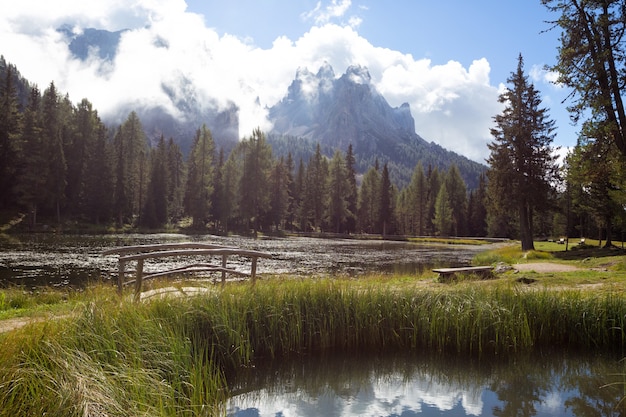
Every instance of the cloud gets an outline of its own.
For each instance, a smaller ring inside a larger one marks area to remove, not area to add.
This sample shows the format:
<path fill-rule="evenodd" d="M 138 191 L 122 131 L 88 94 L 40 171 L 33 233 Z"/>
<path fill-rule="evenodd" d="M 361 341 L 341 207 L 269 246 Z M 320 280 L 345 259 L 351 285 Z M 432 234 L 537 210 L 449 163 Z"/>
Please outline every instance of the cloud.
<path fill-rule="evenodd" d="M 502 111 L 502 105 L 497 101 L 499 89 L 489 84 L 490 66 L 486 59 L 475 60 L 467 70 L 459 62 L 451 61 L 444 65 L 432 66 L 430 60 L 425 59 L 416 61 L 406 56 L 405 59 L 384 69 L 378 88 L 392 105 L 399 105 L 403 102 L 409 102 L 416 124 L 416 132 L 427 140 L 435 142 L 447 148 L 482 163 L 487 155 L 487 143 L 492 140 L 489 131 L 494 116 Z"/>
<path fill-rule="evenodd" d="M 330 4 L 323 8 L 320 0 L 314 9 L 308 12 L 302 14 L 302 18 L 305 20 L 313 19 L 316 24 L 321 25 L 328 23 L 333 19 L 343 17 L 351 6 L 351 0 L 332 0 Z"/>
<path fill-rule="evenodd" d="M 181 117 L 170 96 L 188 99 L 203 108 L 223 108 L 234 102 L 240 109 L 240 134 L 247 137 L 256 126 L 268 130 L 267 109 L 283 98 L 298 68 L 308 68 L 314 73 L 327 61 L 340 76 L 351 65 L 367 66 L 373 83 L 393 107 L 408 101 L 416 122 L 416 131 L 424 138 L 481 162 L 486 158 L 492 117 L 502 110 L 497 100 L 499 90 L 489 82 L 490 66 L 486 59 L 477 59 L 467 69 L 454 60 L 442 65 L 433 65 L 429 59 L 416 59 L 409 54 L 373 45 L 355 29 L 359 21 L 342 25 L 327 23 L 312 27 L 297 39 L 278 37 L 270 47 L 264 49 L 232 35 L 220 35 L 213 29 L 206 27 L 202 16 L 187 11 L 183 0 L 119 0 L 86 2 L 82 0 L 58 0 L 51 6 L 37 0 L 8 2 L 8 9 L 0 18 L 0 36 L 3 40 L 3 54 L 8 61 L 16 65 L 25 77 L 44 88 L 52 81 L 74 101 L 87 97 L 103 117 L 112 116 L 123 106 L 160 106 L 176 117 Z M 77 32 L 90 26 L 110 30 L 131 29 L 122 35 L 115 61 L 103 61 L 95 53 L 84 61 L 73 58 L 67 49 L 67 41 L 55 29 L 65 22 L 75 25 Z M 336 0 L 324 8 L 319 4 L 311 15 L 318 22 L 344 16 L 352 3 L 348 0 Z"/>
<path fill-rule="evenodd" d="M 533 83 L 542 84 L 546 84 L 550 85 L 553 89 L 562 89 L 563 85 L 557 82 L 559 75 L 557 72 L 548 70 L 542 65 L 533 65 L 529 71 L 529 75 Z"/>

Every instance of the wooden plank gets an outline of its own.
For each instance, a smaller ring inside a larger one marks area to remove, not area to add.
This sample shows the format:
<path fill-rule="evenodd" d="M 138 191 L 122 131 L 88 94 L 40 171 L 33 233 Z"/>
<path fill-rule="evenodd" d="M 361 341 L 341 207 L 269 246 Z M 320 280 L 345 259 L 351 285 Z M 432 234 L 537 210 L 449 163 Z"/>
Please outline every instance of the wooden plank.
<path fill-rule="evenodd" d="M 141 259 L 170 257 L 173 256 L 204 256 L 235 255 L 249 257 L 254 257 L 271 258 L 272 254 L 251 250 L 245 250 L 230 248 L 221 248 L 217 249 L 190 249 L 172 250 L 142 253 L 124 256 L 120 256 L 119 260 L 128 262 L 129 261 L 135 261 Z"/>
<path fill-rule="evenodd" d="M 223 256 L 222 254 L 222 268 L 224 268 L 222 271 L 221 277 L 221 281 L 222 285 L 225 285 L 226 274 L 226 270 L 227 262 L 228 255 L 224 254 Z"/>
<path fill-rule="evenodd" d="M 227 246 L 190 242 L 192 243 L 181 243 L 131 246 L 116 248 L 103 251 L 103 255 L 118 254 L 118 289 L 121 295 L 123 285 L 135 284 L 135 299 L 138 300 L 142 289 L 142 281 L 155 277 L 190 272 L 221 272 L 223 284 L 227 273 L 252 278 L 252 284 L 255 282 L 258 258 L 273 258 L 271 254 L 253 250 L 240 249 Z M 155 259 L 174 256 L 222 256 L 221 266 L 202 263 L 197 263 L 165 271 L 144 274 L 144 259 Z M 251 273 L 240 272 L 234 269 L 227 268 L 227 258 L 231 255 L 251 258 Z M 137 260 L 135 279 L 125 283 L 125 273 L 126 263 Z"/>
<path fill-rule="evenodd" d="M 441 268 L 433 269 L 433 272 L 439 273 L 439 280 L 450 279 L 454 274 L 459 273 L 468 273 L 475 272 L 482 273 L 487 272 L 493 270 L 493 266 L 477 266 L 475 267 L 469 267 L 447 268 Z"/>
<path fill-rule="evenodd" d="M 101 254 L 103 255 L 122 254 L 146 252 L 161 250 L 188 249 L 238 249 L 235 247 L 204 243 L 186 242 L 184 243 L 177 243 L 159 244 L 145 245 L 125 246 L 104 250 Z"/>
<path fill-rule="evenodd" d="M 251 270 L 251 274 L 252 284 L 255 284 L 256 278 L 257 260 L 258 259 L 257 257 L 253 257 L 252 260 Z"/>
<path fill-rule="evenodd" d="M 143 273 L 143 267 L 144 261 L 145 260 L 141 259 L 137 261 L 136 272 L 135 293 L 135 301 L 139 301 L 142 287 Z"/>
<path fill-rule="evenodd" d="M 144 281 L 150 279 L 161 276 L 173 275 L 181 273 L 192 272 L 190 273 L 201 272 L 219 272 L 248 277 L 250 277 L 249 273 L 239 271 L 232 269 L 227 268 L 223 268 L 219 266 L 214 266 L 210 267 L 197 267 L 186 269 L 180 269 L 164 271 L 151 273 L 144 275 L 143 279 Z"/>
<path fill-rule="evenodd" d="M 432 271 L 437 273 L 444 274 L 449 274 L 457 272 L 467 272 L 486 271 L 491 270 L 494 268 L 491 266 L 476 266 L 474 267 L 469 267 L 447 268 L 443 268 L 433 269 Z"/>
<path fill-rule="evenodd" d="M 121 294 L 124 281 L 125 277 L 125 268 L 126 264 L 124 261 L 118 260 L 118 292 Z"/>

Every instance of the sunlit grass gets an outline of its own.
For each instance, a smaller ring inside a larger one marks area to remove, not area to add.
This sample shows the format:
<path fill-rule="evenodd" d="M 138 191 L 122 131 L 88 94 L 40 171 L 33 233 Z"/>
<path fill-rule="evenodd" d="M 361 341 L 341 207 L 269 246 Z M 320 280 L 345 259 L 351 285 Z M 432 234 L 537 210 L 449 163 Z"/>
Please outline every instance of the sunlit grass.
<path fill-rule="evenodd" d="M 426 274 L 420 277 L 390 277 L 381 275 L 357 280 L 317 278 L 300 279 L 274 278 L 258 281 L 253 287 L 247 283 L 230 284 L 192 297 L 155 298 L 134 304 L 130 291 L 120 298 L 112 287 L 99 286 L 80 295 L 72 316 L 35 324 L 0 336 L 0 415 L 105 415 L 114 416 L 137 415 L 173 416 L 219 415 L 228 391 L 227 380 L 236 380 L 239 370 L 263 359 L 322 352 L 362 352 L 426 351 L 457 355 L 507 355 L 549 346 L 593 350 L 624 348 L 626 305 L 621 291 L 606 290 L 556 289 L 561 283 L 531 287 L 518 284 L 507 278 L 490 281 L 437 284 Z"/>
<path fill-rule="evenodd" d="M 50 313 L 59 314 L 71 311 L 75 305 L 81 298 L 74 290 L 66 289 L 41 288 L 33 290 L 28 290 L 17 287 L 0 289 L 0 320 L 16 317 L 30 316 L 29 317 Z"/>
<path fill-rule="evenodd" d="M 582 269 L 572 272 L 507 272 L 485 281 L 471 275 L 450 283 L 439 283 L 431 270 L 419 275 L 378 274 L 355 278 L 327 278 L 263 277 L 253 287 L 249 282 L 231 283 L 224 287 L 204 284 L 208 290 L 195 296 L 155 298 L 134 304 L 130 288 L 120 298 L 112 286 L 98 284 L 81 291 L 46 289 L 30 293 L 19 288 L 0 289 L 0 319 L 21 316 L 58 316 L 0 335 L 0 416 L 27 415 L 109 415 L 199 416 L 223 414 L 224 399 L 228 396 L 228 381 L 236 381 L 239 371 L 267 358 L 279 358 L 296 354 L 414 351 L 458 355 L 481 356 L 527 353 L 543 347 L 600 351 L 625 348 L 626 302 L 626 257 L 619 255 L 583 256 L 596 253 L 582 248 L 576 260 L 562 260 L 562 245 L 552 242 L 538 242 L 535 251 L 522 252 L 516 243 L 478 254 L 473 263 L 481 265 L 548 261 L 569 263 Z M 201 283 L 167 280 L 151 281 L 151 288 L 182 287 Z"/>
<path fill-rule="evenodd" d="M 483 239 L 459 238 L 432 237 L 411 237 L 406 240 L 411 242 L 418 243 L 429 243 L 446 244 L 469 245 L 485 245 L 493 242 Z"/>
<path fill-rule="evenodd" d="M 524 258 L 524 254 L 519 245 L 512 243 L 490 250 L 478 253 L 471 262 L 475 265 L 494 265 L 500 262 L 511 264 L 517 263 Z"/>

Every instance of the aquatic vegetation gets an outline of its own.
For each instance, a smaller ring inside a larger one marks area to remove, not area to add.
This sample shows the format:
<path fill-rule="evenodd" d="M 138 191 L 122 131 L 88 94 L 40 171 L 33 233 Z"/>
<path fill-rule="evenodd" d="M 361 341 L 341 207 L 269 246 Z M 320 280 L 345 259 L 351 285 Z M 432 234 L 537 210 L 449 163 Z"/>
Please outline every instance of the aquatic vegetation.
<path fill-rule="evenodd" d="M 292 279 L 286 278 L 260 281 L 254 287 L 245 283 L 228 285 L 192 297 L 164 298 L 138 303 L 116 296 L 113 288 L 100 288 L 95 296 L 88 296 L 73 315 L 62 319 L 36 323 L 26 328 L 0 335 L 0 415 L 191 415 L 214 415 L 222 412 L 221 405 L 228 394 L 227 381 L 235 379 L 239 371 L 264 358 L 326 352 L 363 352 L 426 351 L 451 355 L 502 355 L 524 353 L 546 346 L 572 349 L 603 350 L 623 349 L 626 341 L 625 327 L 626 307 L 621 293 L 574 290 L 535 289 L 531 291 L 515 284 L 486 286 L 473 283 L 427 286 L 417 281 L 383 280 L 378 277 L 372 280 Z"/>

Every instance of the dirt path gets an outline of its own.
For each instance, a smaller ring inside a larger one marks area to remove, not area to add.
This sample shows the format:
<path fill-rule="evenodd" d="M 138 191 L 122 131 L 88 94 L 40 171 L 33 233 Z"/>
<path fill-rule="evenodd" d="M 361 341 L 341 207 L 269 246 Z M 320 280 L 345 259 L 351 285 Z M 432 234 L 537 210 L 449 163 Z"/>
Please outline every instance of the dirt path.
<path fill-rule="evenodd" d="M 180 288 L 176 287 L 167 287 L 146 291 L 141 294 L 141 299 L 142 301 L 155 298 L 170 297 L 192 296 L 209 292 L 215 291 L 215 289 L 203 287 L 184 287 Z M 43 321 L 51 319 L 67 318 L 71 315 L 66 314 L 57 316 L 53 315 L 34 317 L 20 317 L 2 320 L 0 320 L 0 334 L 12 331 L 23 327 L 29 324 Z"/>
<path fill-rule="evenodd" d="M 534 271 L 539 273 L 544 272 L 567 272 L 580 270 L 581 269 L 575 266 L 557 263 L 545 262 L 536 262 L 534 263 L 530 263 L 516 264 L 512 265 L 515 270 L 522 271 Z"/>
<path fill-rule="evenodd" d="M 0 320 L 0 334 L 14 330 L 25 326 L 31 323 L 39 322 L 48 319 L 48 317 L 39 317 L 35 318 L 31 317 L 20 317 L 16 318 L 8 319 L 4 320 Z"/>

